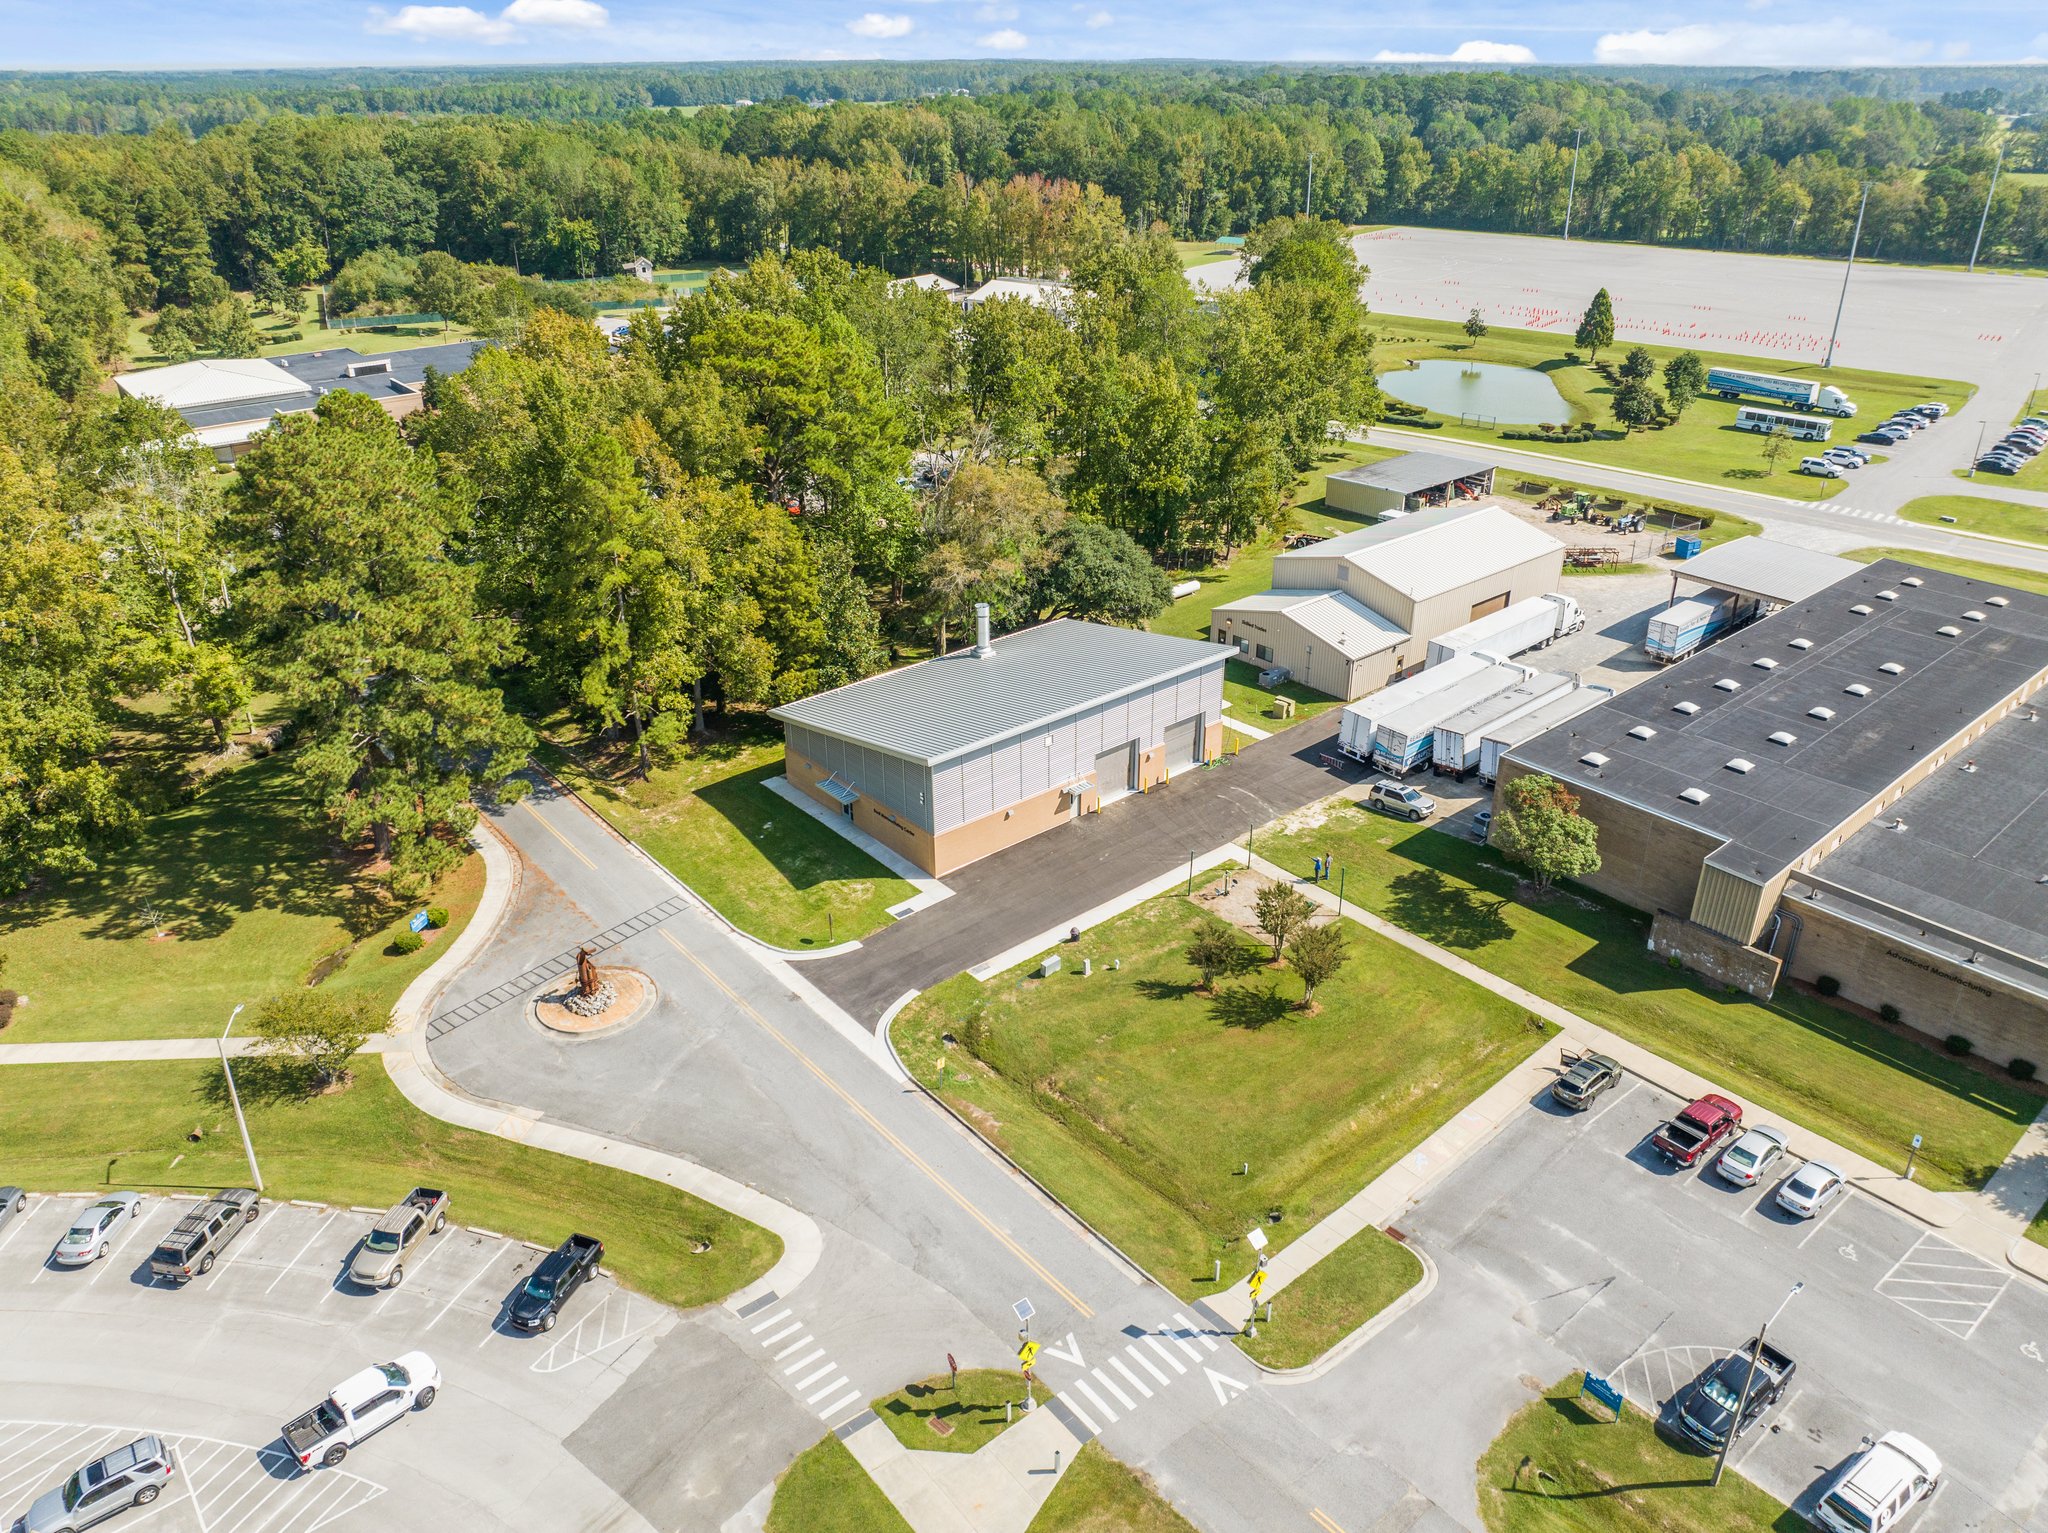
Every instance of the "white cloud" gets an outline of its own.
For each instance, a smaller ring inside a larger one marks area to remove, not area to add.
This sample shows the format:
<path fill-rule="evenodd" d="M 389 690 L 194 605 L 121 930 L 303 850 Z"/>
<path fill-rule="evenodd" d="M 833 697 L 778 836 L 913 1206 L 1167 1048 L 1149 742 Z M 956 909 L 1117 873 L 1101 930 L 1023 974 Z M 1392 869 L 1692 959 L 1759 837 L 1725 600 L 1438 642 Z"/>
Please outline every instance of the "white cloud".
<path fill-rule="evenodd" d="M 1087 16 L 1084 25 L 1090 29 L 1100 29 L 1105 28 L 1113 24 L 1115 19 L 1113 15 L 1105 10 L 1096 10 Z"/>
<path fill-rule="evenodd" d="M 913 31 L 913 22 L 908 15 L 891 15 L 875 12 L 869 12 L 846 24 L 847 30 L 858 36 L 873 39 L 889 39 L 900 38 Z"/>
<path fill-rule="evenodd" d="M 985 22 L 1005 22 L 1017 19 L 1019 12 L 1018 7 L 1012 4 L 997 3 L 997 0 L 986 0 L 975 12 L 976 19 Z"/>
<path fill-rule="evenodd" d="M 1027 47 L 1029 40 L 1026 35 L 1013 28 L 1003 28 L 981 37 L 977 41 L 979 46 L 997 51 L 1016 51 Z"/>
<path fill-rule="evenodd" d="M 1383 49 L 1374 56 L 1375 62 L 1447 62 L 1517 64 L 1537 62 L 1537 55 L 1525 45 L 1476 40 L 1465 41 L 1449 53 L 1401 52 Z"/>
<path fill-rule="evenodd" d="M 595 30 L 606 28 L 610 19 L 607 7 L 592 0 L 513 0 L 501 13 L 501 20 L 518 25 Z"/>
<path fill-rule="evenodd" d="M 1594 46 L 1595 60 L 1604 64 L 1737 65 L 1860 67 L 1906 64 L 1925 57 L 1929 45 L 1903 40 L 1881 27 L 1827 20 L 1801 23 L 1719 24 L 1695 23 L 1662 31 L 1646 30 L 1601 35 Z"/>

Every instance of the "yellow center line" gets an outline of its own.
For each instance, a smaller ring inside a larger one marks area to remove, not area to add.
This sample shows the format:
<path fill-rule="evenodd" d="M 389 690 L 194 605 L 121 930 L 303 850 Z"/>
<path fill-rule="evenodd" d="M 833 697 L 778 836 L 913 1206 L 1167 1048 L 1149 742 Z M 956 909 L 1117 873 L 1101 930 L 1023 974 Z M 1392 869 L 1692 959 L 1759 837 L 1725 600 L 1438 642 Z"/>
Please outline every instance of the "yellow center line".
<path fill-rule="evenodd" d="M 964 1195 L 743 998 L 664 928 L 659 934 L 667 942 L 945 1194 L 995 1238 L 1084 1318 L 1093 1318 L 1093 1309 L 1060 1281 L 1008 1233 L 993 1222 Z"/>
<path fill-rule="evenodd" d="M 537 809 L 529 798 L 521 801 L 530 814 L 575 857 L 588 869 L 595 870 L 595 864 L 582 850 L 577 847 Z"/>
<path fill-rule="evenodd" d="M 1310 1508 L 1310 1516 L 1325 1533 L 1344 1533 L 1343 1529 L 1318 1508 Z"/>

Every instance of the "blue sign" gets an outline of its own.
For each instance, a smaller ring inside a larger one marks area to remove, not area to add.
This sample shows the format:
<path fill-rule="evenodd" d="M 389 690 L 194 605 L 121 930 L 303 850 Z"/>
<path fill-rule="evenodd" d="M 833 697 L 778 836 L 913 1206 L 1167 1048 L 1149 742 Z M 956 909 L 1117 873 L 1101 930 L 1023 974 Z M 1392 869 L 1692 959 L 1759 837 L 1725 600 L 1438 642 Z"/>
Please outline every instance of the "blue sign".
<path fill-rule="evenodd" d="M 1583 1378 L 1581 1396 L 1589 1394 L 1613 1411 L 1618 1419 L 1623 1412 L 1624 1396 L 1619 1386 L 1608 1380 L 1592 1374 L 1588 1371 Z"/>
<path fill-rule="evenodd" d="M 430 924 L 428 912 L 424 909 L 413 915 L 409 921 L 409 929 L 415 933 L 423 932 Z"/>

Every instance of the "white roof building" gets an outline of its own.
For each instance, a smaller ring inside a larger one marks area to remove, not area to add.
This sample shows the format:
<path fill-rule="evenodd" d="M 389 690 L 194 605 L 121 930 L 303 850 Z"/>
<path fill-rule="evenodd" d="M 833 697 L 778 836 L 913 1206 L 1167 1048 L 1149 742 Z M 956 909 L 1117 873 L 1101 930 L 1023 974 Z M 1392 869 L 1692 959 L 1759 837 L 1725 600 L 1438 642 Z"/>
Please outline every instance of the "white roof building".
<path fill-rule="evenodd" d="M 114 382 L 122 393 L 183 411 L 237 403 L 313 395 L 313 387 L 269 359 L 205 359 L 150 370 L 116 375 Z"/>
<path fill-rule="evenodd" d="M 986 302 L 1002 299 L 1016 300 L 1062 312 L 1068 307 L 1073 291 L 1069 285 L 1054 280 L 1022 277 L 998 277 L 990 280 L 960 297 L 961 307 L 970 309 Z"/>
<path fill-rule="evenodd" d="M 960 292 L 960 284 L 935 273 L 923 273 L 890 281 L 890 289 L 910 288 L 950 295 Z"/>

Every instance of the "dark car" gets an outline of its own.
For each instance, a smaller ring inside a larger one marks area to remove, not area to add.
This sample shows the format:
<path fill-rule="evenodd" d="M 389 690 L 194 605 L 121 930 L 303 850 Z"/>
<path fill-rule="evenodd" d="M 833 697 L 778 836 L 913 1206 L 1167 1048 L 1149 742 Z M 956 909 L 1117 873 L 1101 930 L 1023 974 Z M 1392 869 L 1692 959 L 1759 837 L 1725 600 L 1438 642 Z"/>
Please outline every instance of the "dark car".
<path fill-rule="evenodd" d="M 1710 1366 L 1678 1396 L 1676 1424 L 1680 1432 L 1695 1444 L 1710 1451 L 1718 1451 L 1727 1440 L 1730 1426 L 1735 1421 L 1746 1378 L 1750 1389 L 1734 1431 L 1737 1438 L 1754 1426 L 1783 1396 L 1796 1368 L 1793 1358 L 1764 1342 L 1751 1375 L 1751 1356 L 1759 1344 L 1754 1337 L 1740 1349 Z"/>
<path fill-rule="evenodd" d="M 1861 442 L 1884 446 L 1894 446 L 1910 434 L 1903 429 L 1891 430 L 1879 427 L 1860 434 L 1856 439 Z"/>
<path fill-rule="evenodd" d="M 1980 471 L 2010 475 L 2017 474 L 2024 465 L 2021 461 L 2011 457 L 2001 456 L 1988 456 L 1979 460 L 1976 466 Z"/>
<path fill-rule="evenodd" d="M 1570 1068 L 1552 1083 L 1551 1095 L 1560 1105 L 1575 1111 L 1584 1111 L 1603 1093 L 1614 1086 L 1623 1076 L 1622 1068 L 1614 1059 L 1598 1054 L 1583 1054 L 1570 1064 Z"/>
<path fill-rule="evenodd" d="M 529 1331 L 544 1331 L 552 1329 L 566 1300 L 597 1273 L 604 1249 L 597 1238 L 575 1234 L 543 1259 L 512 1301 L 509 1318 L 514 1325 Z"/>

